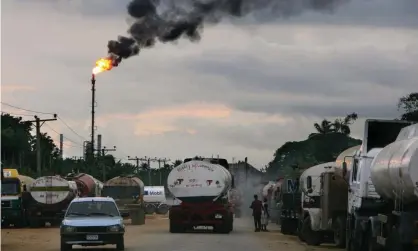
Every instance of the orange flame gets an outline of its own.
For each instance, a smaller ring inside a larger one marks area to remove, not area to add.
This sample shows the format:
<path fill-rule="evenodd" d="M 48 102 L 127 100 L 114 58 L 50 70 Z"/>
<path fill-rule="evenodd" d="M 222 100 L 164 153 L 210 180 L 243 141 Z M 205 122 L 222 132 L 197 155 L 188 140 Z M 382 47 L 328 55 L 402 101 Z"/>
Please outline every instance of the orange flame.
<path fill-rule="evenodd" d="M 104 71 L 108 71 L 112 69 L 113 67 L 112 60 L 108 58 L 102 58 L 96 61 L 96 67 L 93 68 L 93 74 L 95 75 Z"/>

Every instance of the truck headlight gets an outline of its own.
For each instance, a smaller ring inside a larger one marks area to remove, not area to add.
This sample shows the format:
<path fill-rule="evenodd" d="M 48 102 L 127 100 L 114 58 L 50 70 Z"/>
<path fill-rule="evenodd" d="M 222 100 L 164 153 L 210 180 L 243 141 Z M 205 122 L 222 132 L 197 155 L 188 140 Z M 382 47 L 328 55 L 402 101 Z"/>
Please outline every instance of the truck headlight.
<path fill-rule="evenodd" d="M 109 232 L 118 232 L 122 229 L 120 225 L 112 225 L 114 226 L 109 226 L 108 229 Z"/>
<path fill-rule="evenodd" d="M 69 233 L 77 231 L 76 230 L 76 228 L 71 226 L 63 226 L 63 231 Z"/>
<path fill-rule="evenodd" d="M 215 219 L 221 219 L 224 217 L 220 214 L 215 214 Z"/>

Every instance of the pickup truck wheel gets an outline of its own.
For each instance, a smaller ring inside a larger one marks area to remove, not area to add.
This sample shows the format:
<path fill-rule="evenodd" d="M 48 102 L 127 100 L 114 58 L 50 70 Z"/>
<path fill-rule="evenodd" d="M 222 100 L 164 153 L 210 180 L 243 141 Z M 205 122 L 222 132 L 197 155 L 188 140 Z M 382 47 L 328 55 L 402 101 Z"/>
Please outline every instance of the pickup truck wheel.
<path fill-rule="evenodd" d="M 60 250 L 63 251 L 67 251 L 72 249 L 72 245 L 67 244 L 61 240 L 61 245 Z"/>
<path fill-rule="evenodd" d="M 124 237 L 122 236 L 119 241 L 118 241 L 116 245 L 116 249 L 119 251 L 123 251 L 125 249 L 124 244 Z"/>
<path fill-rule="evenodd" d="M 309 216 L 304 219 L 302 227 L 302 235 L 308 245 L 313 246 L 317 246 L 321 244 L 321 234 L 312 230 L 311 225 L 310 217 Z"/>

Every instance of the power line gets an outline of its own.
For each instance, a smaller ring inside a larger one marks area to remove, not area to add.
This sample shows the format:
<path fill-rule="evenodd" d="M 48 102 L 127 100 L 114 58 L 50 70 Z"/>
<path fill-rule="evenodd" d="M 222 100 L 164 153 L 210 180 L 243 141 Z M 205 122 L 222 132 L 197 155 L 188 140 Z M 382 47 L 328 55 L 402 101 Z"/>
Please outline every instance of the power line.
<path fill-rule="evenodd" d="M 6 111 L 1 111 L 2 115 L 7 114 L 17 116 L 34 116 L 31 114 L 26 114 L 14 113 Z"/>
<path fill-rule="evenodd" d="M 10 103 L 0 102 L 1 104 L 17 109 L 24 111 L 35 113 L 44 114 L 54 115 L 54 113 L 44 112 L 37 111 L 24 108 L 9 104 Z M 58 116 L 57 117 L 70 131 L 76 135 L 81 139 L 82 139 L 83 141 L 87 139 L 79 134 L 64 121 L 64 119 Z M 32 115 L 26 114 L 13 114 L 13 115 L 24 116 L 30 116 Z M 12 115 L 12 113 L 8 113 L 10 114 Z"/>
<path fill-rule="evenodd" d="M 71 139 L 65 136 L 63 136 L 63 138 L 68 140 L 69 141 L 77 145 L 82 146 L 82 144 L 78 143 Z M 53 128 L 47 124 L 45 124 L 50 130 L 51 128 L 51 130 L 59 135 L 62 134 L 60 133 Z"/>
<path fill-rule="evenodd" d="M 9 104 L 4 102 L 0 102 L 1 104 L 17 109 L 30 112 L 34 113 L 45 114 L 50 115 L 54 115 L 54 113 L 44 112 L 36 111 L 23 108 Z"/>
<path fill-rule="evenodd" d="M 80 135 L 67 124 L 62 118 L 58 116 L 58 119 L 70 130 L 81 139 L 84 140 L 86 140 L 86 138 L 84 138 L 84 137 Z"/>

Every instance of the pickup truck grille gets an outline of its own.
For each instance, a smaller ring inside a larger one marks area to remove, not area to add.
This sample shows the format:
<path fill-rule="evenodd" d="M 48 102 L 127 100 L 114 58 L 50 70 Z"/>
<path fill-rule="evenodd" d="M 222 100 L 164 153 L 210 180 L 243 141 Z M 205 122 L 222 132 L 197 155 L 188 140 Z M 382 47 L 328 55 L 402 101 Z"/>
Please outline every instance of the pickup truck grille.
<path fill-rule="evenodd" d="M 101 227 L 93 226 L 89 226 L 85 227 L 77 227 L 77 232 L 90 233 L 98 233 L 107 232 L 107 227 L 99 226 Z"/>
<path fill-rule="evenodd" d="M 1 208 L 10 208 L 11 206 L 11 201 L 1 201 Z"/>

